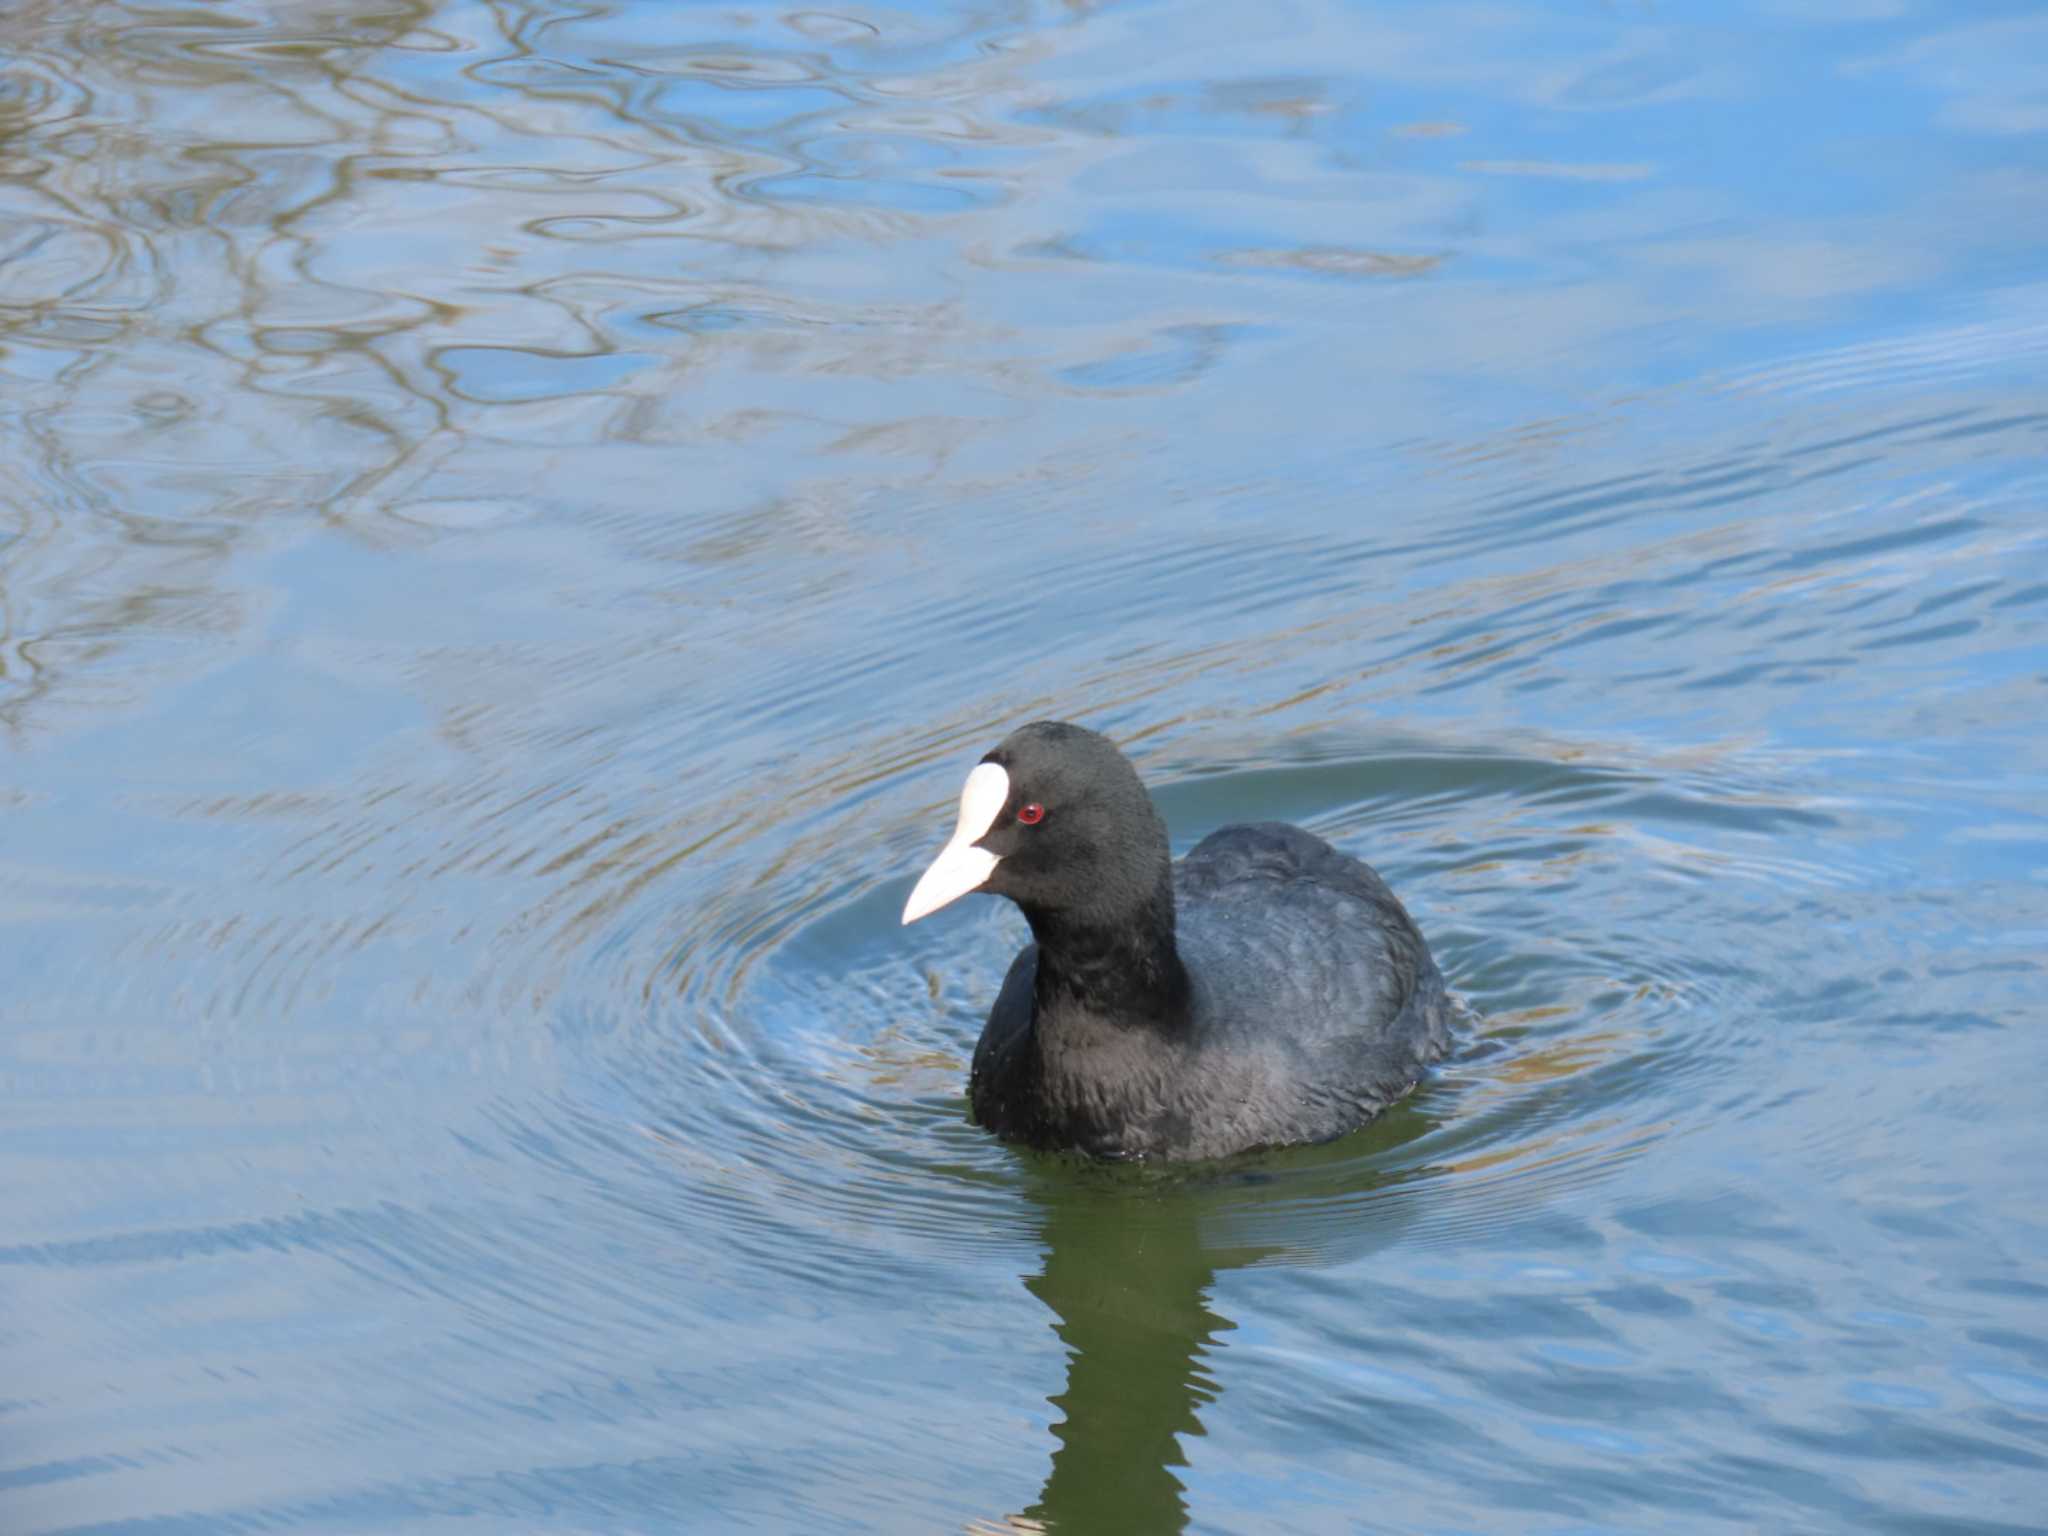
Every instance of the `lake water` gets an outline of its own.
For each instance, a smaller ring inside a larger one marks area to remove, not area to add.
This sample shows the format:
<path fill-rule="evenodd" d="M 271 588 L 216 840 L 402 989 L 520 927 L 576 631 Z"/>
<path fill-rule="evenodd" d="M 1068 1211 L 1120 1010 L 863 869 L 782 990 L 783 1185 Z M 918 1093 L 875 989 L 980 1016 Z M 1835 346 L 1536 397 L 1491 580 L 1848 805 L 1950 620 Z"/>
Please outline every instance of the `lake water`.
<path fill-rule="evenodd" d="M 2048 9 L 1932 0 L 1572 5 L 1149 2 L 809 8 L 590 0 L 14 0 L 0 35 L 0 1530 L 27 1533 L 430 1532 L 2026 1532 L 2048 1519 Z M 1102 1170 L 1002 1147 L 965 1120 L 965 1062 L 1022 923 L 988 900 L 902 930 L 896 915 L 980 752 L 1037 716 L 1079 718 L 1127 744 L 1184 847 L 1228 820 L 1292 818 L 1376 864 L 1413 910 L 1471 1015 L 1440 1074 L 1370 1130 L 1331 1146 L 1185 1170 Z"/>

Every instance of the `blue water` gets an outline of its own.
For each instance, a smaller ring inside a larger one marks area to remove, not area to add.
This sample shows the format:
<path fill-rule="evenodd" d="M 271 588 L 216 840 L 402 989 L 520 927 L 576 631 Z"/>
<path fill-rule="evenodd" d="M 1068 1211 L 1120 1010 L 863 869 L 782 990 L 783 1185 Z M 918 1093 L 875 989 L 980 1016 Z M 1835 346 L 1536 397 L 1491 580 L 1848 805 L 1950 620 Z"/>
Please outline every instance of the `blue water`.
<path fill-rule="evenodd" d="M 1649 7 L 1154 3 L 811 10 L 630 3 L 15 3 L 0 24 L 0 1531 L 13 1532 L 1746 1532 L 2023 1533 L 2048 1511 L 2048 972 L 2048 8 L 1879 0 Z M 1147 775 L 1181 849 L 1229 820 L 1292 818 L 1378 866 L 1415 913 L 1468 1012 L 1456 1054 L 1416 1096 L 1352 1139 L 1198 1170 L 1107 1170 L 1006 1149 L 966 1121 L 965 1063 L 1021 924 L 991 901 L 897 926 L 969 765 L 1017 722 L 1051 714 L 1112 732 Z"/>

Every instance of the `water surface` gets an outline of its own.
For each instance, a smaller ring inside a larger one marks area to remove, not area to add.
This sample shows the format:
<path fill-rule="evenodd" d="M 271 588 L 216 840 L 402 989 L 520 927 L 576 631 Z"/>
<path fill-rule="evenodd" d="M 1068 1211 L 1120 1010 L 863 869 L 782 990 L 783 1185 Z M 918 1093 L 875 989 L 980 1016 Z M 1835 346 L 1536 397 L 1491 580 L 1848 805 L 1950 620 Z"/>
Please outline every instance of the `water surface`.
<path fill-rule="evenodd" d="M 1152 3 L 817 9 L 635 3 L 18 3 L 0 15 L 0 1516 L 8 1532 L 848 1531 L 2021 1533 L 2048 1507 L 2048 1134 L 2038 1107 L 2048 1052 L 2048 94 L 2048 14 L 2025 4 L 1547 6 Z M 903 930 L 895 917 L 971 763 L 1014 724 L 1052 714 L 1110 730 L 1142 766 L 1182 848 L 1232 819 L 1293 818 L 1376 864 L 1406 899 L 1472 1014 L 1455 1058 L 1409 1102 L 1346 1142 L 1191 1171 L 1099 1170 L 1002 1148 L 965 1121 L 964 1064 L 1022 925 L 988 902 Z"/>

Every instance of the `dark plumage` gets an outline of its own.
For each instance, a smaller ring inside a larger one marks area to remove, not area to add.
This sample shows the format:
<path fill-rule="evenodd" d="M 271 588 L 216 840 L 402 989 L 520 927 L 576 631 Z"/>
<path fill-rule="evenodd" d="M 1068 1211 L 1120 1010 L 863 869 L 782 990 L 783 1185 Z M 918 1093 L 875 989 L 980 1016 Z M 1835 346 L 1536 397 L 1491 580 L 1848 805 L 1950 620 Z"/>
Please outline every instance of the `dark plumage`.
<path fill-rule="evenodd" d="M 1449 1045 L 1449 1001 L 1423 936 L 1374 870 L 1301 829 L 1278 823 L 1230 826 L 1209 836 L 1175 866 L 1163 823 L 1130 763 L 1105 737 L 1071 724 L 1040 721 L 1017 730 L 983 760 L 963 794 L 960 828 L 911 896 L 906 923 L 973 889 L 1008 896 L 1023 911 L 1035 938 L 1013 961 L 975 1052 L 969 1094 L 978 1121 L 1008 1140 L 1110 1158 L 1198 1159 L 1259 1147 L 1327 1140 L 1359 1127 L 1408 1091 Z"/>

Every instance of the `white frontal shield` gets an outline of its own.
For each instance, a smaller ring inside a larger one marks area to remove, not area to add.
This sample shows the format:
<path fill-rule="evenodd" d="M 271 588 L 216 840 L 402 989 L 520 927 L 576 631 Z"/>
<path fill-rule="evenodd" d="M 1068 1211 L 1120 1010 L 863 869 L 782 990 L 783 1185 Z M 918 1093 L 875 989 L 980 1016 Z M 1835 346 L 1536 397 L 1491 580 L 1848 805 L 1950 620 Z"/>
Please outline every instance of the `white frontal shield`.
<path fill-rule="evenodd" d="M 953 835 L 917 883 L 905 906 L 901 921 L 907 925 L 983 886 L 1000 861 L 998 856 L 974 845 L 987 834 L 1009 799 L 1010 785 L 1008 773 L 996 763 L 981 763 L 969 774 L 961 795 L 959 814 Z"/>

